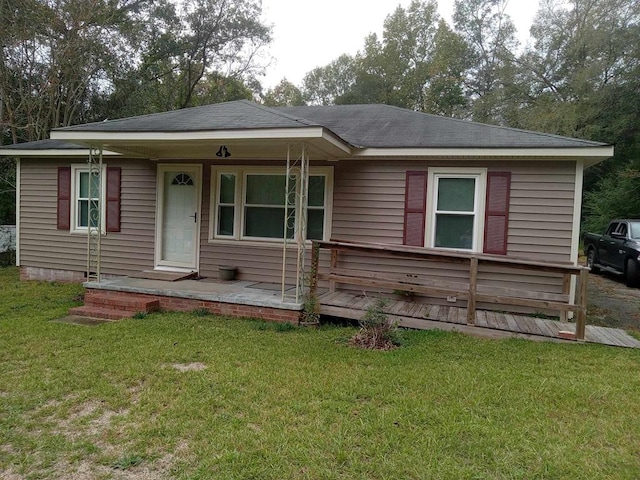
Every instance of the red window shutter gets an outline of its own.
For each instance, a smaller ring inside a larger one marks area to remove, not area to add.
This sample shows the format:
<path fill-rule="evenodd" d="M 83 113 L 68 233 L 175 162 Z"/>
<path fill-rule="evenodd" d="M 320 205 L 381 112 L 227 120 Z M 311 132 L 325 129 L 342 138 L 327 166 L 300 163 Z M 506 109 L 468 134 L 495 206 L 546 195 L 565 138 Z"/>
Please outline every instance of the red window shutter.
<path fill-rule="evenodd" d="M 121 167 L 107 167 L 106 198 L 106 232 L 120 232 L 120 224 L 121 202 L 120 198 L 121 182 Z"/>
<path fill-rule="evenodd" d="M 487 189 L 484 242 L 484 253 L 492 254 L 507 255 L 508 225 L 511 173 L 509 172 L 489 172 L 487 176 Z"/>
<path fill-rule="evenodd" d="M 411 246 L 424 246 L 425 225 L 426 211 L 427 177 L 427 171 L 406 171 L 405 201 L 405 216 L 404 221 L 403 244 Z"/>
<path fill-rule="evenodd" d="M 58 189 L 57 194 L 57 229 L 62 230 L 70 230 L 70 214 L 71 192 L 71 167 L 58 167 L 58 172 L 57 185 Z"/>

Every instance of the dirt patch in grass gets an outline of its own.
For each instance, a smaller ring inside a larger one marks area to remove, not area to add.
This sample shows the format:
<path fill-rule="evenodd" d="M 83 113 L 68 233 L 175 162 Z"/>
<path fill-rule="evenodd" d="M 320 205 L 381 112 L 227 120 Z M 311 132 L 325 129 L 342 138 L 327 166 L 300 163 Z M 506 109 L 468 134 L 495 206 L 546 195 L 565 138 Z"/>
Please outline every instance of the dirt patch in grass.
<path fill-rule="evenodd" d="M 117 411 L 109 409 L 100 401 L 86 401 L 72 407 L 68 412 L 64 405 L 78 401 L 73 396 L 60 400 L 51 400 L 27 414 L 29 418 L 28 423 L 35 426 L 23 432 L 25 437 L 36 437 L 46 432 L 63 438 L 74 443 L 84 442 L 94 445 L 96 451 L 77 459 L 61 458 L 53 464 L 46 465 L 42 459 L 35 460 L 35 466 L 29 474 L 37 474 L 49 478 L 71 478 L 75 480 L 114 479 L 152 480 L 170 478 L 169 474 L 174 463 L 174 453 L 168 453 L 158 458 L 142 457 L 128 453 L 130 446 L 109 440 L 113 436 L 119 437 L 123 427 L 118 424 L 118 419 L 125 419 L 130 413 L 125 409 Z M 27 478 L 11 467 L 0 475 L 3 480 L 19 480 Z M 12 444 L 0 444 L 0 451 L 7 453 L 17 453 Z M 185 452 L 187 447 L 179 447 Z"/>
<path fill-rule="evenodd" d="M 200 371 L 205 369 L 208 367 L 204 364 L 199 362 L 192 362 L 194 363 L 182 364 L 173 364 L 170 366 L 177 370 L 182 372 L 189 371 Z"/>

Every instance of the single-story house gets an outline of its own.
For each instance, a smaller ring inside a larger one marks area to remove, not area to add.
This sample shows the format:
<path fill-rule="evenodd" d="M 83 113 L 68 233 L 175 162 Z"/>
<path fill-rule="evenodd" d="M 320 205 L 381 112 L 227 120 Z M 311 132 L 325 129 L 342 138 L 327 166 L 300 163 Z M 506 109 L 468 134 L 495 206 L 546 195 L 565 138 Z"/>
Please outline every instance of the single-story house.
<path fill-rule="evenodd" d="M 195 273 L 201 278 L 217 278 L 220 270 L 236 272 L 236 281 L 281 285 L 283 294 L 269 308 L 300 311 L 303 287 L 296 292 L 284 286 L 303 286 L 310 269 L 310 240 L 339 241 L 344 244 L 396 246 L 452 255 L 503 257 L 517 261 L 577 265 L 584 169 L 614 155 L 612 146 L 591 141 L 464 121 L 383 105 L 306 106 L 269 108 L 249 101 L 235 101 L 161 113 L 54 129 L 48 140 L 0 148 L 0 155 L 18 157 L 17 261 L 24 279 L 92 281 L 92 286 L 145 271 Z M 347 258 L 338 266 L 385 276 L 402 275 L 434 281 L 468 281 L 468 270 L 444 261 L 422 263 L 399 256 L 386 257 L 362 251 Z M 566 294 L 566 280 L 547 271 L 507 272 L 494 265 L 478 272 L 478 281 L 492 287 Z M 336 259 L 321 251 L 320 269 L 335 267 Z M 228 298 L 230 303 L 242 303 L 241 297 Z"/>

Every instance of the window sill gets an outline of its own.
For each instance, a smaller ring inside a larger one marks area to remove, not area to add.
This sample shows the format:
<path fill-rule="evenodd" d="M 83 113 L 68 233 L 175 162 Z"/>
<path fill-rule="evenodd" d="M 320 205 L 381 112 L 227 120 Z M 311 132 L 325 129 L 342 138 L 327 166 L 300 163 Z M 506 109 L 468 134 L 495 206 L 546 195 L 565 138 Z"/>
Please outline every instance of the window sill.
<path fill-rule="evenodd" d="M 72 235 L 78 235 L 87 236 L 88 234 L 88 229 L 80 230 L 75 229 L 77 230 L 71 230 L 68 232 Z M 102 237 L 103 236 L 106 236 L 107 232 L 103 229 L 101 232 Z"/>

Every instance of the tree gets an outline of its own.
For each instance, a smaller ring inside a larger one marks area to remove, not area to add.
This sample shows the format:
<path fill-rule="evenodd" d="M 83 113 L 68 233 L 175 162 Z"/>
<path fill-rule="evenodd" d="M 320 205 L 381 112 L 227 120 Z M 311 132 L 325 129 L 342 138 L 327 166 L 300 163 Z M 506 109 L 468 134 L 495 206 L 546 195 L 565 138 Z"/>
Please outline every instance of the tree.
<path fill-rule="evenodd" d="M 349 55 L 344 54 L 324 67 L 317 67 L 307 73 L 303 79 L 303 94 L 306 102 L 312 105 L 328 105 L 335 104 L 337 99 L 341 97 L 352 88 L 355 82 L 356 72 L 356 63 L 355 58 Z"/>
<path fill-rule="evenodd" d="M 126 63 L 132 47 L 127 38 L 117 33 L 131 23 L 141 5 L 141 0 L 121 0 L 117 2 L 78 0 L 2 0 L 0 9 L 3 27 L 0 60 L 0 97 L 2 101 L 0 124 L 12 143 L 46 138 L 51 128 L 68 125 L 84 120 L 92 94 L 104 88 L 114 66 Z"/>
<path fill-rule="evenodd" d="M 399 5 L 385 20 L 382 38 L 372 34 L 366 37 L 363 49 L 353 57 L 343 55 L 326 66 L 315 68 L 304 77 L 304 94 L 310 104 L 332 104 L 381 103 L 417 110 L 448 115 L 459 115 L 467 102 L 463 94 L 463 73 L 468 67 L 469 56 L 467 47 L 458 34 L 452 31 L 437 13 L 437 5 L 434 0 L 413 0 L 407 9 Z"/>
<path fill-rule="evenodd" d="M 305 105 L 304 95 L 299 88 L 285 78 L 283 78 L 278 85 L 272 89 L 268 89 L 262 98 L 264 105 L 272 107 L 285 106 L 298 106 Z"/>
<path fill-rule="evenodd" d="M 444 20 L 440 20 L 437 31 L 434 37 L 434 50 L 432 59 L 428 69 L 429 84 L 424 96 L 423 110 L 434 114 L 455 117 L 462 117 L 468 105 L 468 100 L 464 92 L 464 73 L 469 65 L 469 51 L 466 44 L 459 35 L 452 31 Z"/>
<path fill-rule="evenodd" d="M 259 20 L 261 10 L 259 0 L 186 0 L 178 12 L 172 4 L 160 4 L 153 12 L 151 24 L 140 32 L 144 47 L 140 52 L 141 61 L 132 68 L 122 72 L 114 81 L 114 93 L 105 97 L 105 104 L 111 117 L 163 111 L 199 105 L 208 100 L 226 101 L 253 97 L 247 92 L 251 89 L 260 90 L 256 77 L 264 71 L 262 52 L 271 39 L 270 29 Z M 137 99 L 135 103 L 130 103 L 131 98 Z"/>
<path fill-rule="evenodd" d="M 471 66 L 466 70 L 465 86 L 466 94 L 471 103 L 471 116 L 474 121 L 503 124 L 507 124 L 504 111 L 510 96 L 506 90 L 512 84 L 514 55 L 518 45 L 515 35 L 515 26 L 505 11 L 508 0 L 456 0 L 454 4 L 454 27 L 468 45 Z"/>
<path fill-rule="evenodd" d="M 621 0 L 573 0 L 566 2 L 548 0 L 543 2 L 531 30 L 536 45 L 522 57 L 529 75 L 530 98 L 525 112 L 527 127 L 614 144 L 616 148 L 614 159 L 588 169 L 585 176 L 585 209 L 589 228 L 599 227 L 612 216 L 640 215 L 640 195 L 638 191 L 638 172 L 640 168 L 640 3 Z"/>

